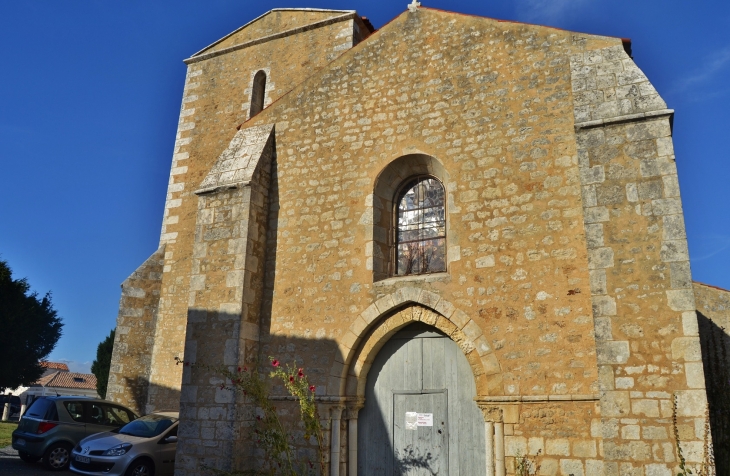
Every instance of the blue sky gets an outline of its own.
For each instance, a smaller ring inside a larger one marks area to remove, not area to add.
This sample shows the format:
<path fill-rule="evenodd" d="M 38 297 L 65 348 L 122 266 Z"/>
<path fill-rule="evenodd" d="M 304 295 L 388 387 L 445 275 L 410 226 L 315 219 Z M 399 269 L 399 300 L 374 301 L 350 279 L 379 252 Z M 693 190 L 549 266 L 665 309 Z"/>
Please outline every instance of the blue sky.
<path fill-rule="evenodd" d="M 88 372 L 97 345 L 115 325 L 121 282 L 157 248 L 167 182 L 185 73 L 184 58 L 273 7 L 355 9 L 379 27 L 406 9 L 407 2 L 357 1 L 342 2 L 313 0 L 306 3 L 256 2 L 224 0 L 174 0 L 109 2 L 38 0 L 30 2 L 6 2 L 0 9 L 0 43 L 4 45 L 0 79 L 0 258 L 8 261 L 16 277 L 26 277 L 39 294 L 52 290 L 55 306 L 65 323 L 64 333 L 50 359 L 69 362 L 72 369 Z M 559 0 L 425 1 L 424 6 L 503 19 L 550 25 L 576 31 L 632 38 L 635 60 L 676 113 L 674 124 L 675 145 L 694 279 L 730 289 L 730 222 L 727 208 L 730 204 L 730 120 L 730 3 L 726 0 Z"/>

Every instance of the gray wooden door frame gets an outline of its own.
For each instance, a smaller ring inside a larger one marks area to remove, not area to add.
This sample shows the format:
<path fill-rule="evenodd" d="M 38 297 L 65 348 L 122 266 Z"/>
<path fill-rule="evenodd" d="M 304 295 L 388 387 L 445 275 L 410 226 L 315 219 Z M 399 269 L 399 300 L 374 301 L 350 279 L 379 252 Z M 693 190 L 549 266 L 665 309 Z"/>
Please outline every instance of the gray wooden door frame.
<path fill-rule="evenodd" d="M 439 475 L 464 476 L 487 474 L 485 456 L 485 425 L 483 416 L 475 402 L 476 388 L 470 365 L 456 343 L 433 327 L 418 323 L 407 327 L 393 336 L 383 347 L 374 360 L 369 372 L 365 395 L 365 407 L 360 411 L 357 425 L 358 475 L 375 474 L 387 476 L 405 474 L 431 474 L 427 472 L 405 473 L 397 472 L 395 430 L 395 421 L 405 420 L 405 415 L 396 415 L 396 395 L 418 395 L 441 394 L 445 396 L 445 412 L 434 419 L 434 424 L 444 422 L 443 429 L 446 444 L 438 445 L 446 453 L 440 461 L 445 466 L 439 470 Z"/>

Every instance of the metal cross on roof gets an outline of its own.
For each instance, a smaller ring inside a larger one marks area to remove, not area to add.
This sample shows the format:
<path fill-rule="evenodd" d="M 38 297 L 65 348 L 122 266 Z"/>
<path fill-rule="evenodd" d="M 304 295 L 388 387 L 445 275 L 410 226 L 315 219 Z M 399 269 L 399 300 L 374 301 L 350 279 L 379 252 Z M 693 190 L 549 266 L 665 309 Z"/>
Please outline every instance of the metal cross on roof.
<path fill-rule="evenodd" d="M 409 8 L 410 12 L 415 12 L 420 5 L 421 7 L 421 3 L 416 0 L 412 0 L 412 4 L 411 2 L 408 6 L 408 10 Z"/>

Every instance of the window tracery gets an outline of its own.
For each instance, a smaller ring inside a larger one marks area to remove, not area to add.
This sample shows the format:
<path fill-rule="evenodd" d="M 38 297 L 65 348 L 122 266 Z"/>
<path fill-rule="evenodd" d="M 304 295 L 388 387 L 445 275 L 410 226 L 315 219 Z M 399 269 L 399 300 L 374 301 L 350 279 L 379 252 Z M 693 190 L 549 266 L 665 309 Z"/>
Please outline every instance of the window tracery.
<path fill-rule="evenodd" d="M 442 272 L 446 271 L 446 242 L 445 197 L 444 188 L 440 181 L 431 176 L 417 176 L 406 181 L 396 198 L 394 241 L 394 275 L 398 276 Z"/>

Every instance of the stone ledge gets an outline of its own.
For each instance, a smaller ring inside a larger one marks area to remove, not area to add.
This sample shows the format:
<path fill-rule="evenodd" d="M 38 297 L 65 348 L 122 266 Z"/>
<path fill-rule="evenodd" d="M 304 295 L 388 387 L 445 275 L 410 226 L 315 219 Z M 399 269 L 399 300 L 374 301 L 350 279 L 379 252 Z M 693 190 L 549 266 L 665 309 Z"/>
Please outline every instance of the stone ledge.
<path fill-rule="evenodd" d="M 565 395 L 526 395 L 504 396 L 478 396 L 473 399 L 478 403 L 540 403 L 564 401 L 599 401 L 601 396 L 594 394 L 567 394 Z"/>
<path fill-rule="evenodd" d="M 362 397 L 354 396 L 344 396 L 322 395 L 318 395 L 313 399 L 319 403 L 335 403 L 360 402 L 363 400 Z M 300 398 L 290 395 L 270 395 L 267 400 L 276 401 L 298 401 Z"/>
<path fill-rule="evenodd" d="M 576 131 L 599 127 L 606 125 L 638 121 L 651 118 L 668 116 L 672 116 L 674 113 L 674 109 L 665 109 L 661 110 L 653 111 L 625 115 L 602 119 L 588 121 L 577 123 L 574 126 Z"/>
<path fill-rule="evenodd" d="M 210 194 L 222 191 L 238 189 L 243 188 L 250 186 L 251 181 L 246 181 L 234 184 L 229 184 L 224 186 L 220 186 L 205 188 L 200 189 L 193 192 L 194 194 L 199 195 Z"/>
<path fill-rule="evenodd" d="M 438 273 L 415 275 L 394 276 L 381 280 L 372 282 L 374 287 L 389 286 L 406 282 L 432 282 L 451 281 L 451 273 L 445 272 L 443 273 Z"/>

